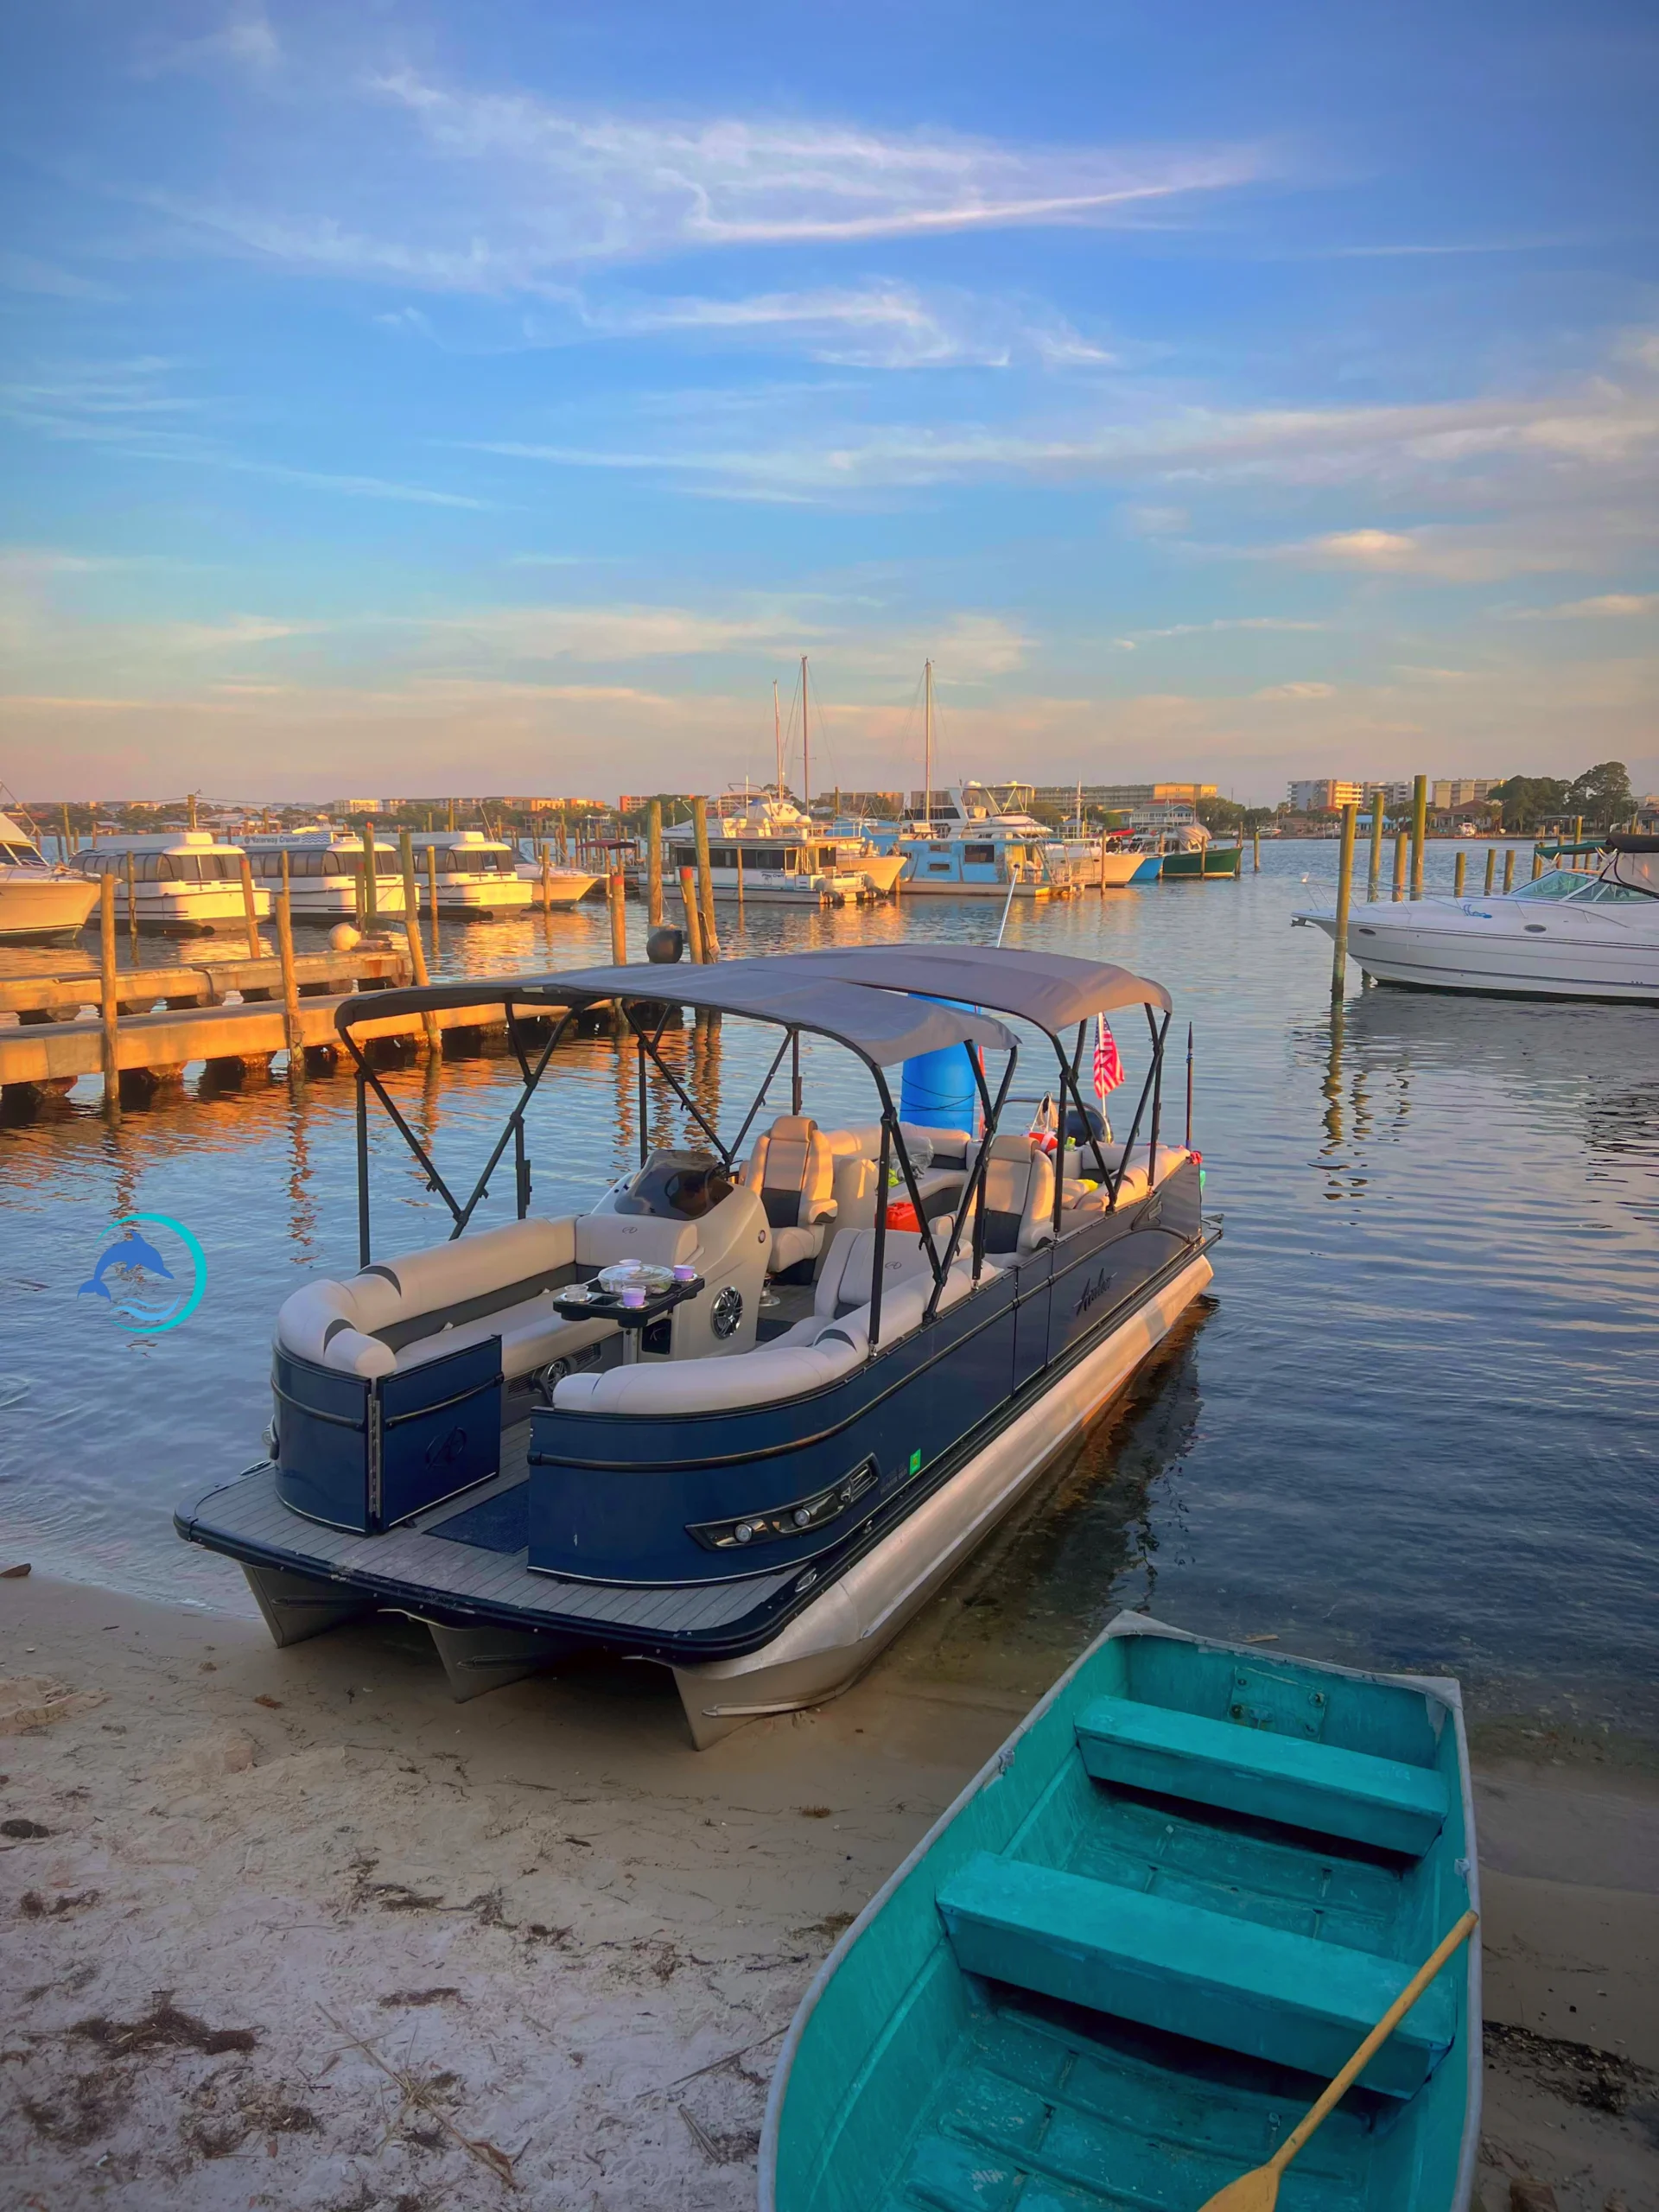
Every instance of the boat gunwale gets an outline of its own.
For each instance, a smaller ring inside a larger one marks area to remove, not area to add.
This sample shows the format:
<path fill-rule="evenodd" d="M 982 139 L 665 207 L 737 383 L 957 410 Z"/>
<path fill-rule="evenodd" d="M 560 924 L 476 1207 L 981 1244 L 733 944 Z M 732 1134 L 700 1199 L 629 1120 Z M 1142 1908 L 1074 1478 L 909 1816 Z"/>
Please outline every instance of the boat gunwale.
<path fill-rule="evenodd" d="M 499 1626 L 541 1628 L 571 1635 L 605 1649 L 628 1646 L 671 1663 L 747 1657 L 766 1648 L 795 1618 L 855 1564 L 904 1526 L 917 1510 L 966 1471 L 981 1453 L 1043 1397 L 1052 1384 L 1109 1342 L 1221 1237 L 1220 1220 L 1210 1216 L 1199 1235 L 1136 1287 L 1134 1293 L 1057 1359 L 1046 1364 L 920 1476 L 887 1502 L 904 1508 L 856 1530 L 795 1564 L 804 1568 L 832 1555 L 832 1574 L 770 1607 L 759 1628 L 721 1636 L 696 1632 L 696 1640 L 660 1632 L 629 1636 L 625 1626 L 558 1615 L 527 1621 L 522 1607 L 453 1596 L 431 1586 L 395 1585 L 428 1607 L 455 1615 L 459 1625 L 489 1621 Z M 174 1529 L 181 1539 L 247 1566 L 305 1574 L 365 1592 L 389 1611 L 407 1610 L 404 1598 L 389 1592 L 385 1579 L 267 1548 L 257 1540 L 216 1530 L 213 1543 L 196 1534 L 200 1510 L 211 1498 L 274 1465 L 269 1459 L 255 1463 L 229 1484 L 219 1484 L 174 1513 Z M 544 1575 L 549 1585 L 565 1582 L 644 1594 L 670 1587 L 701 1589 L 764 1580 L 779 1570 L 760 1566 L 742 1574 L 706 1578 L 691 1586 L 607 1580 L 526 1566 L 526 1572 Z M 285 1510 L 318 1527 L 336 1528 L 283 1502 Z M 754 1621 L 756 1608 L 735 1624 Z"/>
<path fill-rule="evenodd" d="M 1046 1717 L 1089 1661 L 1111 1640 L 1120 1636 L 1159 1636 L 1260 1662 L 1266 1656 L 1259 1647 L 1209 1637 L 1125 1609 L 1114 1617 L 1039 1700 L 944 1808 L 836 1942 L 810 1980 L 785 2031 L 769 2087 L 759 2149 L 758 2212 L 789 2212 L 778 2202 L 775 2183 L 782 2113 L 796 2057 L 812 2016 L 832 1979 L 862 1935 L 981 1791 L 1007 1770 L 1019 1744 Z M 1473 1799 L 1461 1688 L 1457 1678 L 1362 1669 L 1286 1654 L 1277 1655 L 1351 1680 L 1412 1689 L 1440 1702 L 1454 1731 L 1465 1846 L 1465 1873 L 1470 1908 L 1478 1913 L 1480 1904 Z M 1480 2137 L 1482 1987 L 1481 1944 L 1478 1927 L 1465 1948 L 1465 2097 L 1457 2177 L 1449 2212 L 1466 2212 L 1471 2201 Z"/>

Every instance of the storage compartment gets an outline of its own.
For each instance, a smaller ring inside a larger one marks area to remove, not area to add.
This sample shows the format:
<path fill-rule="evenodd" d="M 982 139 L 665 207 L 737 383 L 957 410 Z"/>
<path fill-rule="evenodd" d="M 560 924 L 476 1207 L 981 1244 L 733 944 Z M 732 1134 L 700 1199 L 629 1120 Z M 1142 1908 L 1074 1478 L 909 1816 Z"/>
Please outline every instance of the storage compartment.
<path fill-rule="evenodd" d="M 293 1510 L 315 1521 L 366 1535 L 382 1532 L 499 1471 L 504 1388 L 500 1338 L 492 1338 L 404 1372 L 373 1378 L 347 1375 L 305 1361 L 278 1347 L 274 1363 L 278 1497 Z"/>

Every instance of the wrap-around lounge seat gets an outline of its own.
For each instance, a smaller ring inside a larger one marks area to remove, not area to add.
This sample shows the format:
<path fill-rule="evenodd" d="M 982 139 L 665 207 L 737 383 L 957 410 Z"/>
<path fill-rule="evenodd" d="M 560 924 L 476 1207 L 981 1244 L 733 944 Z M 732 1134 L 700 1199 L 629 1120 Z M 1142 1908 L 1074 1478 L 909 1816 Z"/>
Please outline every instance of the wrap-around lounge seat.
<path fill-rule="evenodd" d="M 555 1219 L 526 1219 L 372 1265 L 346 1281 L 317 1280 L 292 1294 L 279 1310 L 277 1346 L 321 1366 L 367 1379 L 399 1373 L 499 1336 L 503 1371 L 510 1380 L 527 1376 L 554 1361 L 579 1354 L 616 1331 L 614 1322 L 601 1319 L 565 1321 L 552 1308 L 557 1291 L 620 1259 L 635 1257 L 669 1266 L 689 1258 L 698 1243 L 695 1223 L 594 1213 Z"/>

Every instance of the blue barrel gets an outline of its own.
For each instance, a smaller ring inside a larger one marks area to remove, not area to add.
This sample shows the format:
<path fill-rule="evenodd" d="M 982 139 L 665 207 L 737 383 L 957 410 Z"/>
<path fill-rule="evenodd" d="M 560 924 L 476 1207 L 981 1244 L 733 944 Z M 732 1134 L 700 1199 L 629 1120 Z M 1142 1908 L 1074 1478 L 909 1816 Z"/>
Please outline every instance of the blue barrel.
<path fill-rule="evenodd" d="M 928 1128 L 962 1128 L 972 1132 L 977 1126 L 978 1095 L 968 1046 L 957 1044 L 904 1061 L 899 1111 L 902 1122 Z"/>

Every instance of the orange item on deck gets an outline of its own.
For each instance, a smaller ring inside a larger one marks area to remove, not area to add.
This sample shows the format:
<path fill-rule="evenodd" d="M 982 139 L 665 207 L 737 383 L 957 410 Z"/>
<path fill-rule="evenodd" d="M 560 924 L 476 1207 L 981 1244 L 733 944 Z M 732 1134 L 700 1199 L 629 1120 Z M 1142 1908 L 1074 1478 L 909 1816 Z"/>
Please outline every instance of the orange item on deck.
<path fill-rule="evenodd" d="M 890 1202 L 886 1211 L 886 1224 L 887 1228 L 919 1234 L 921 1226 L 913 1204 L 906 1199 Z"/>

